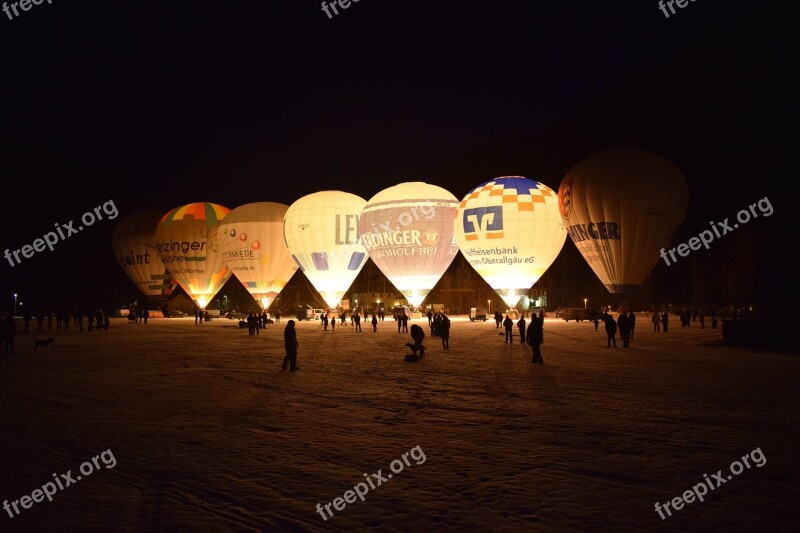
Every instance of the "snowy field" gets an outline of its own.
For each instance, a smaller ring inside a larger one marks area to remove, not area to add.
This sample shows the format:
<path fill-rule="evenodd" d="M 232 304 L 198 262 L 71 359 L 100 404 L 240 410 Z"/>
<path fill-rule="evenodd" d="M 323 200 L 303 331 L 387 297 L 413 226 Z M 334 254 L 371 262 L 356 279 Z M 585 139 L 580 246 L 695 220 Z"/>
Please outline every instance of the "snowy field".
<path fill-rule="evenodd" d="M 76 479 L 81 464 L 110 449 L 117 465 L 100 468 L 12 518 L 0 509 L 0 531 L 558 531 L 569 530 L 796 531 L 800 510 L 799 478 L 800 356 L 720 347 L 721 330 L 682 328 L 674 315 L 669 333 L 654 334 L 647 318 L 640 316 L 631 348 L 607 349 L 603 327 L 548 318 L 545 324 L 544 365 L 532 365 L 528 346 L 504 344 L 492 322 L 474 323 L 455 316 L 448 351 L 437 338 L 426 337 L 427 357 L 414 365 L 402 362 L 409 334 L 398 335 L 394 321 L 381 322 L 376 334 L 367 323 L 360 334 L 348 326 L 324 333 L 318 322 L 298 324 L 300 372 L 281 371 L 283 321 L 252 337 L 225 318 L 197 327 L 192 319 L 161 319 L 137 326 L 115 318 L 108 333 L 71 331 L 57 336 L 50 352 L 34 352 L 32 339 L 17 335 L 17 356 L 0 356 L 1 464 L 0 500 L 16 501 L 69 470 Z M 653 509 L 687 490 L 759 447 L 767 463 L 747 470 L 663 520 Z M 365 495 L 325 520 L 316 511 L 380 469 L 386 478 L 392 462 L 419 445 L 425 461 L 414 461 Z"/>

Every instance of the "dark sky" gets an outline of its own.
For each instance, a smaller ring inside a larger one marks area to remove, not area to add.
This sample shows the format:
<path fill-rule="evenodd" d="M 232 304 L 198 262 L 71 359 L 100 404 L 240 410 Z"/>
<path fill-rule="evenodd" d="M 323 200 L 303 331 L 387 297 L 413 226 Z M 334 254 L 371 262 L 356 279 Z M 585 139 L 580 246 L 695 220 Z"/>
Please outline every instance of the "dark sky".
<path fill-rule="evenodd" d="M 52 0 L 10 19 L 0 12 L 0 92 L 0 172 L 6 223 L 0 233 L 0 250 L 18 248 L 94 206 L 113 198 L 122 217 L 150 207 L 166 210 L 191 201 L 213 201 L 232 208 L 251 201 L 291 202 L 301 196 L 321 189 L 342 189 L 366 198 L 397 182 L 421 178 L 448 188 L 459 198 L 476 184 L 501 174 L 524 174 L 557 188 L 568 167 L 597 149 L 633 144 L 668 156 L 685 171 L 693 195 L 684 238 L 704 229 L 709 217 L 728 216 L 764 196 L 774 197 L 775 216 L 755 230 L 766 251 L 778 247 L 783 217 L 788 221 L 788 134 L 797 109 L 787 85 L 795 62 L 789 56 L 793 31 L 783 3 L 694 0 L 667 20 L 656 2 L 496 1 L 491 2 L 362 0 L 329 21 L 316 0 L 252 1 L 93 2 Z M 109 240 L 113 222 L 99 224 L 12 268 L 4 259 L 0 272 L 0 303 L 8 305 L 12 291 L 55 300 L 82 297 L 124 299 L 132 287 L 114 262 Z M 760 268 L 785 256 L 762 251 Z M 786 266 L 769 271 L 790 274 Z"/>

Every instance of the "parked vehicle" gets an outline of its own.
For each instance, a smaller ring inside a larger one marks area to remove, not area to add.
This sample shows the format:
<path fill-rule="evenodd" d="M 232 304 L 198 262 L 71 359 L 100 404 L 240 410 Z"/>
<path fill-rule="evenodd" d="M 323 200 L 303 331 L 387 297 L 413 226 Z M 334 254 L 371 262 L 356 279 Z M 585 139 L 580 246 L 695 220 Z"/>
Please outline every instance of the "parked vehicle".
<path fill-rule="evenodd" d="M 169 312 L 169 317 L 172 318 L 184 318 L 188 316 L 185 312 L 175 309 L 174 309 Z"/>
<path fill-rule="evenodd" d="M 487 321 L 488 310 L 483 307 L 474 307 L 470 309 L 469 316 L 470 321 Z"/>

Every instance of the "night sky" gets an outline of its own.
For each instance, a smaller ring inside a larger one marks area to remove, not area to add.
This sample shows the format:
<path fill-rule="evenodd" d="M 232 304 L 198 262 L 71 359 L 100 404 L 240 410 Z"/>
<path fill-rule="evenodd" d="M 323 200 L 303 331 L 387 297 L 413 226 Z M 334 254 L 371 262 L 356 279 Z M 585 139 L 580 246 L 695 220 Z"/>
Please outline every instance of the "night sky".
<path fill-rule="evenodd" d="M 495 1 L 488 2 L 360 0 L 330 20 L 316 1 L 158 2 L 45 1 L 11 20 L 0 11 L 0 80 L 0 193 L 7 220 L 0 232 L 0 251 L 19 248 L 97 205 L 113 199 L 121 218 L 148 208 L 170 209 L 192 201 L 211 201 L 233 208 L 252 201 L 292 202 L 307 193 L 335 188 L 369 198 L 382 189 L 402 181 L 422 180 L 445 187 L 460 198 L 475 185 L 499 175 L 516 174 L 540 180 L 556 190 L 568 168 L 595 151 L 616 146 L 636 146 L 667 156 L 683 170 L 690 185 L 690 209 L 676 241 L 682 241 L 767 195 L 776 211 L 671 268 L 659 263 L 649 279 L 653 299 L 665 304 L 704 299 L 721 303 L 779 303 L 798 286 L 788 242 L 794 172 L 789 169 L 789 143 L 798 105 L 787 84 L 794 67 L 791 19 L 783 3 L 695 0 L 666 19 L 656 2 Z M 102 221 L 11 268 L 4 258 L 0 270 L 0 306 L 11 307 L 15 291 L 32 305 L 71 305 L 87 300 L 114 307 L 137 295 L 114 258 L 109 240 L 115 221 Z M 597 292 L 597 280 L 569 241 L 548 274 L 549 281 Z"/>

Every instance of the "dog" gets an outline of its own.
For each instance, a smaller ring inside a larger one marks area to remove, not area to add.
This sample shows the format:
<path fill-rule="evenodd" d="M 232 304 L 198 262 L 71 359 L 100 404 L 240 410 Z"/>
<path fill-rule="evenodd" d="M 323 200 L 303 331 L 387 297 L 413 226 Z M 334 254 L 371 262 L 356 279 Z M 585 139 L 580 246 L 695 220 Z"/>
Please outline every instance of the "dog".
<path fill-rule="evenodd" d="M 35 351 L 38 351 L 39 348 L 42 347 L 46 348 L 46 350 L 48 353 L 51 345 L 54 341 L 54 337 L 50 337 L 49 339 L 43 340 L 38 340 L 34 337 L 33 339 L 35 344 Z"/>

